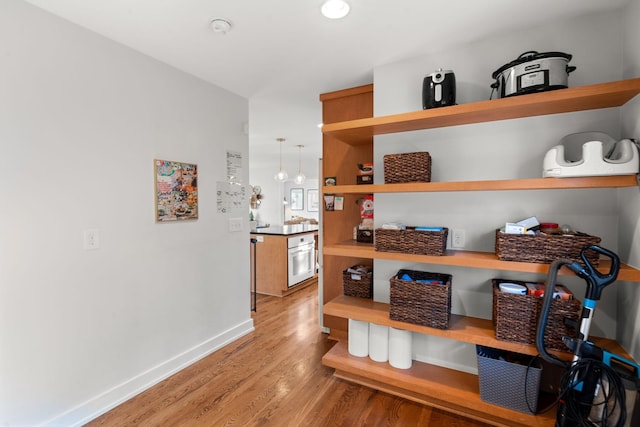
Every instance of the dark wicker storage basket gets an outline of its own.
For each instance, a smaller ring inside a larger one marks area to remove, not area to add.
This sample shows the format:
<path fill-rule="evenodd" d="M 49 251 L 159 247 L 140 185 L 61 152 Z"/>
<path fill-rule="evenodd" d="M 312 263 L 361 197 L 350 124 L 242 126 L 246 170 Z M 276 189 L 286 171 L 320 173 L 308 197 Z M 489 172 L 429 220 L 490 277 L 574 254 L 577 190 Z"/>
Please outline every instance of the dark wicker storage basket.
<path fill-rule="evenodd" d="M 396 252 L 410 254 L 433 255 L 444 255 L 446 251 L 448 228 L 444 227 L 441 231 L 433 231 L 415 230 L 415 227 L 407 227 L 407 230 L 401 230 L 385 229 L 379 228 L 375 230 L 374 241 L 375 251 Z"/>
<path fill-rule="evenodd" d="M 390 279 L 390 319 L 420 325 L 443 329 L 448 329 L 451 307 L 451 286 L 452 276 L 448 274 L 443 274 L 409 270 L 399 270 L 397 274 Z M 415 280 L 439 280 L 444 284 L 427 284 L 415 281 L 400 280 L 405 273 Z"/>
<path fill-rule="evenodd" d="M 511 280 L 493 279 L 493 320 L 497 339 L 507 341 L 534 345 L 536 340 L 537 327 L 539 315 L 542 307 L 543 298 L 531 295 L 521 295 L 499 291 L 499 284 L 505 282 L 525 285 L 526 282 Z M 581 307 L 581 302 L 575 298 L 571 300 L 553 299 L 551 305 L 545 331 L 545 346 L 550 349 L 571 352 L 564 344 L 562 340 L 563 336 L 574 337 L 576 333 L 575 329 L 565 324 L 565 318 L 577 321 L 580 315 Z"/>
<path fill-rule="evenodd" d="M 364 274 L 351 273 L 346 270 L 343 273 L 343 289 L 344 295 L 369 299 L 373 298 L 373 291 L 372 272 Z"/>
<path fill-rule="evenodd" d="M 585 246 L 600 244 L 601 238 L 581 233 L 552 234 L 540 233 L 536 235 L 507 234 L 497 229 L 495 248 L 498 259 L 505 261 L 515 261 L 537 263 L 550 263 L 557 259 L 563 258 L 580 261 L 580 252 Z M 599 263 L 599 253 L 590 250 L 585 253 L 587 258 L 592 265 L 597 267 Z"/>
<path fill-rule="evenodd" d="M 384 176 L 385 184 L 394 183 L 421 182 L 431 182 L 431 155 L 427 152 L 414 152 L 412 153 L 390 154 L 383 156 L 384 172 Z"/>

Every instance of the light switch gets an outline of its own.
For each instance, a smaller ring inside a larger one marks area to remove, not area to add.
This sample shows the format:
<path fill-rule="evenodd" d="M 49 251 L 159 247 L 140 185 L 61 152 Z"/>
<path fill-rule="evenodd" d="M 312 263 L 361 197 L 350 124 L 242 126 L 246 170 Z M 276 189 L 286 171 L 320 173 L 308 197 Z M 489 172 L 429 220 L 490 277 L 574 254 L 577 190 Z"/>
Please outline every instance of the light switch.
<path fill-rule="evenodd" d="M 94 250 L 99 248 L 99 229 L 86 229 L 83 233 L 83 246 L 84 250 Z"/>
<path fill-rule="evenodd" d="M 229 231 L 232 232 L 239 232 L 243 230 L 242 218 L 232 218 L 230 219 L 229 220 Z"/>

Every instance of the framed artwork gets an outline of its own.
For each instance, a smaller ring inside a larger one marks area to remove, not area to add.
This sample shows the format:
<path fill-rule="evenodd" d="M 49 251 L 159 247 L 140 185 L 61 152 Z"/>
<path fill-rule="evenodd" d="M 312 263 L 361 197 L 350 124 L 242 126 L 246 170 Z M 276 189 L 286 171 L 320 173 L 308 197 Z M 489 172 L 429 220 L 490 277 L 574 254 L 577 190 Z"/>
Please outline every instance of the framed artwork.
<path fill-rule="evenodd" d="M 290 209 L 293 210 L 304 210 L 304 188 L 290 188 L 290 202 L 291 200 Z"/>
<path fill-rule="evenodd" d="M 319 205 L 318 190 L 316 189 L 310 189 L 308 190 L 307 191 L 307 210 L 310 212 L 318 212 L 319 210 Z"/>
<path fill-rule="evenodd" d="M 198 213 L 197 164 L 192 164 L 173 161 L 161 160 L 155 159 L 154 164 L 155 206 L 156 222 L 166 222 L 198 219 Z"/>

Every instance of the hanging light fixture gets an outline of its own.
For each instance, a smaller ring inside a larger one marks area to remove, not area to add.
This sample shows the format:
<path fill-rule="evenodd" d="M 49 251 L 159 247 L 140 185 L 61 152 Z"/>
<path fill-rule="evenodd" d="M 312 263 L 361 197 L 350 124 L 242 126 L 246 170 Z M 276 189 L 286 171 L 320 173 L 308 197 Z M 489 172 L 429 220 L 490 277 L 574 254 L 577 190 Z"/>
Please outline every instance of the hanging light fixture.
<path fill-rule="evenodd" d="M 304 183 L 306 179 L 306 176 L 302 173 L 301 168 L 301 149 L 305 146 L 303 145 L 297 145 L 297 146 L 299 150 L 299 164 L 298 173 L 294 179 L 294 182 L 299 185 Z"/>
<path fill-rule="evenodd" d="M 288 178 L 288 174 L 284 169 L 283 171 L 282 162 L 282 144 L 285 140 L 285 138 L 277 138 L 276 141 L 278 141 L 280 145 L 280 161 L 279 172 L 274 175 L 274 179 L 279 182 L 283 182 L 287 180 Z"/>

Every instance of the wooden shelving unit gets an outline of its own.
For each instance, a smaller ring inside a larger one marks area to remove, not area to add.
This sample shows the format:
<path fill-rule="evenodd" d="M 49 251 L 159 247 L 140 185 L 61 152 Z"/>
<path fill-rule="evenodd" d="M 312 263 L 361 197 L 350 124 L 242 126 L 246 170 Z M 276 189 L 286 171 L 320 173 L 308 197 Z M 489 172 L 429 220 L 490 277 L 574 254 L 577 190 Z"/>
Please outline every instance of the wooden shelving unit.
<path fill-rule="evenodd" d="M 323 106 L 323 177 L 335 176 L 340 185 L 322 187 L 323 194 L 340 194 L 345 196 L 344 211 L 322 212 L 323 234 L 323 325 L 337 331 L 336 336 L 345 335 L 347 319 L 354 319 L 473 344 L 478 344 L 531 355 L 537 353 L 535 347 L 496 340 L 491 320 L 452 315 L 449 329 L 443 330 L 389 320 L 387 304 L 342 296 L 341 272 L 351 265 L 373 259 L 379 259 L 495 270 L 547 274 L 549 264 L 500 261 L 494 253 L 470 251 L 449 251 L 443 256 L 415 255 L 374 251 L 373 245 L 346 241 L 352 235 L 352 227 L 359 222 L 359 212 L 354 201 L 364 194 L 379 193 L 554 190 L 633 187 L 639 185 L 636 175 L 575 178 L 542 178 L 396 184 L 355 185 L 354 164 L 373 162 L 373 136 L 393 133 L 622 106 L 640 93 L 640 78 L 493 100 L 377 117 L 373 117 L 373 85 L 368 85 L 321 95 Z M 346 342 L 340 341 L 323 359 L 324 364 L 336 369 L 336 376 L 380 390 L 500 426 L 553 426 L 555 413 L 533 416 L 485 403 L 479 397 L 478 380 L 475 375 L 417 362 L 408 370 L 394 369 L 391 365 L 349 355 Z M 618 279 L 640 283 L 640 270 L 623 264 Z M 598 345 L 628 357 L 616 342 L 611 340 L 595 340 Z M 608 271 L 609 263 L 602 262 L 599 270 Z M 574 274 L 561 269 L 560 274 Z"/>
<path fill-rule="evenodd" d="M 376 251 L 373 244 L 359 243 L 352 240 L 329 245 L 325 245 L 323 249 L 325 255 L 348 256 L 361 258 L 406 261 L 418 263 L 454 266 L 462 267 L 543 274 L 548 274 L 549 264 L 507 261 L 500 261 L 494 252 L 463 251 L 447 250 L 444 256 L 421 255 Z M 640 282 L 640 270 L 622 263 L 618 275 L 618 280 Z M 604 273 L 608 272 L 610 267 L 610 260 L 602 259 L 598 269 Z M 574 275 L 568 269 L 562 268 L 558 274 Z"/>
<path fill-rule="evenodd" d="M 476 375 L 414 361 L 412 368 L 406 370 L 396 369 L 387 364 L 375 362 L 367 357 L 355 357 L 349 354 L 346 343 L 338 342 L 323 358 L 323 364 L 336 369 L 334 376 L 427 405 L 439 408 L 494 425 L 506 427 L 543 427 L 553 426 L 555 422 L 555 411 L 537 416 L 529 415 L 484 402 L 480 399 L 478 380 Z"/>
<path fill-rule="evenodd" d="M 336 369 L 335 376 L 422 403 L 451 411 L 498 426 L 553 426 L 555 422 L 555 411 L 535 416 L 526 414 L 483 402 L 479 395 L 478 379 L 476 375 L 415 361 L 410 369 L 404 370 L 394 368 L 387 363 L 376 362 L 366 357 L 357 357 L 349 355 L 346 342 L 340 342 L 323 357 L 323 364 Z M 445 330 L 391 320 L 389 316 L 389 304 L 354 297 L 340 296 L 324 306 L 325 313 L 340 317 L 344 317 L 424 334 L 536 356 L 538 352 L 535 346 L 504 341 L 496 339 L 492 320 L 456 315 L 451 315 L 449 328 Z M 631 360 L 632 358 L 613 340 L 596 337 L 589 337 L 599 346 Z M 552 351 L 556 356 L 570 360 L 571 354 Z"/>
<path fill-rule="evenodd" d="M 393 320 L 389 318 L 389 304 L 383 303 L 361 298 L 346 296 L 342 295 L 324 305 L 324 311 L 328 314 L 376 324 L 449 339 L 506 350 L 522 354 L 537 355 L 538 351 L 535 346 L 499 340 L 495 338 L 495 331 L 492 320 L 452 314 L 449 321 L 449 329 L 440 329 Z M 616 341 L 598 337 L 589 337 L 600 346 L 630 359 L 629 355 L 622 349 Z M 557 352 L 551 352 L 558 356 L 569 359 L 571 355 L 567 353 Z"/>
<path fill-rule="evenodd" d="M 349 185 L 327 186 L 323 187 L 323 193 L 356 194 L 381 193 L 437 192 L 487 191 L 504 191 L 580 189 L 605 188 L 621 188 L 638 186 L 638 179 L 636 175 L 622 175 L 616 176 L 579 177 L 571 178 L 539 178 L 508 180 L 495 180 L 473 181 L 414 183 L 390 184 Z"/>
<path fill-rule="evenodd" d="M 331 136 L 352 145 L 367 144 L 372 136 L 386 134 L 486 122 L 606 108 L 622 106 L 640 92 L 640 78 L 564 89 L 539 93 L 471 103 L 378 117 L 365 118 L 344 122 L 327 124 L 322 128 L 323 134 Z"/>

